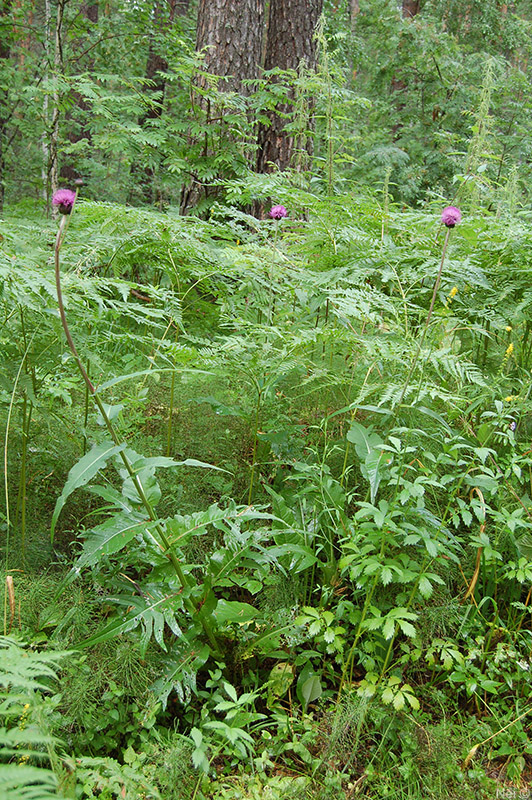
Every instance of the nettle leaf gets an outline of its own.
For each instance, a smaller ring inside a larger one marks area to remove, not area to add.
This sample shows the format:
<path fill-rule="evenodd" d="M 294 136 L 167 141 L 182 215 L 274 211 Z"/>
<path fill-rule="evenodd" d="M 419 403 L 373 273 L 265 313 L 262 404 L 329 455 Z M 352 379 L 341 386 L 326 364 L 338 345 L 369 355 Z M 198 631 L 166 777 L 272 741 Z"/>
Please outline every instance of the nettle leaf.
<path fill-rule="evenodd" d="M 70 495 L 78 488 L 87 484 L 107 463 L 109 459 L 125 449 L 125 444 L 115 445 L 111 442 L 107 442 L 100 445 L 94 445 L 92 449 L 80 459 L 74 467 L 70 470 L 67 481 L 60 496 L 56 502 L 51 525 L 51 540 L 53 541 L 56 524 L 62 509 Z"/>

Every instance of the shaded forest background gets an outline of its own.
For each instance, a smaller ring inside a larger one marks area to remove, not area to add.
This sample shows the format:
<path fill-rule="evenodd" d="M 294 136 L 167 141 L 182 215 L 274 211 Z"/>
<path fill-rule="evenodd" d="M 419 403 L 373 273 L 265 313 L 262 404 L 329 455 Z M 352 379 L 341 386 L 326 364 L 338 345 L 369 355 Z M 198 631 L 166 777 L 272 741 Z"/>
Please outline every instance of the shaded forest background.
<path fill-rule="evenodd" d="M 224 198 L 224 181 L 277 170 L 308 171 L 331 192 L 341 191 L 351 183 L 371 186 L 389 182 L 394 198 L 417 205 L 437 193 L 451 197 L 465 180 L 482 191 L 509 178 L 516 167 L 524 187 L 527 183 L 530 155 L 530 81 L 528 77 L 532 10 L 529 2 L 506 3 L 499 0 L 403 2 L 326 2 L 320 27 L 321 0 L 243 0 L 223 2 L 92 3 L 2 0 L 0 30 L 0 167 L 2 192 L 0 202 L 42 197 L 49 208 L 50 194 L 82 175 L 88 197 L 136 204 L 179 205 L 186 214 Z"/>
<path fill-rule="evenodd" d="M 206 0 L 136 1 L 0 0 L 0 423 L 3 466 L 0 529 L 3 634 L 0 638 L 0 798 L 10 800 L 408 800 L 517 799 L 532 786 L 532 350 L 531 101 L 532 3 L 491 0 Z"/>

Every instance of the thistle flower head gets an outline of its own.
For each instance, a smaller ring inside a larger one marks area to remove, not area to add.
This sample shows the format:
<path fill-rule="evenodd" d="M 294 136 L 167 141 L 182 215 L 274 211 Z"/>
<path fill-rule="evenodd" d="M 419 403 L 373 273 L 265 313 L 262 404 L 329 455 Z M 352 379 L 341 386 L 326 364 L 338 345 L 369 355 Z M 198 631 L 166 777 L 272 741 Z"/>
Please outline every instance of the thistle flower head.
<path fill-rule="evenodd" d="M 269 216 L 275 220 L 279 220 L 286 217 L 288 213 L 287 209 L 282 205 L 274 205 L 269 212 Z"/>
<path fill-rule="evenodd" d="M 71 213 L 76 198 L 76 194 L 74 191 L 67 189 L 60 189 L 53 195 L 52 202 L 53 205 L 58 207 L 59 213 L 66 215 Z"/>
<path fill-rule="evenodd" d="M 452 228 L 461 221 L 461 211 L 457 207 L 453 206 L 447 206 L 443 211 L 441 215 L 441 221 L 447 228 Z"/>

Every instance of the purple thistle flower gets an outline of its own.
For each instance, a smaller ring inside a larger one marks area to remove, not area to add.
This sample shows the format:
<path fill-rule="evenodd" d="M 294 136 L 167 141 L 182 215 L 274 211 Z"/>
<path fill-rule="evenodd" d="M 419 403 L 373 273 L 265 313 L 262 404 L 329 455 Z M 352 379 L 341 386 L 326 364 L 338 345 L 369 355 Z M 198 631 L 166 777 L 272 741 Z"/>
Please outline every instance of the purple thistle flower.
<path fill-rule="evenodd" d="M 454 206 L 449 206 L 444 209 L 441 215 L 441 221 L 447 228 L 452 228 L 461 221 L 461 210 Z"/>
<path fill-rule="evenodd" d="M 269 212 L 269 216 L 275 220 L 279 220 L 286 217 L 288 213 L 287 209 L 282 205 L 274 205 Z"/>
<path fill-rule="evenodd" d="M 57 206 L 60 213 L 66 215 L 71 213 L 76 198 L 76 194 L 74 191 L 67 189 L 60 189 L 53 195 L 52 202 L 53 205 Z"/>

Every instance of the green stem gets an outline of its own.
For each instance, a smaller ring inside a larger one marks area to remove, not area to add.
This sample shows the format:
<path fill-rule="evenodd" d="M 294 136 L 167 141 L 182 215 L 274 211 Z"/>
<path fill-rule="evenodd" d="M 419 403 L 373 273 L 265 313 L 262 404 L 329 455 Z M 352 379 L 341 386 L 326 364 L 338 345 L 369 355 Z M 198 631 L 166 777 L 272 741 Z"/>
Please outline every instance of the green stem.
<path fill-rule="evenodd" d="M 89 389 L 86 383 L 85 387 L 84 410 L 84 422 L 83 443 L 82 445 L 83 455 L 85 455 L 87 448 L 87 430 L 89 410 Z M 87 374 L 89 374 L 89 362 L 87 362 Z"/>
<path fill-rule="evenodd" d="M 440 265 L 434 287 L 430 305 L 421 338 L 401 394 L 398 404 L 401 405 L 418 361 L 425 339 L 433 311 L 439 287 L 447 249 L 448 245 L 451 228 L 447 227 L 442 253 Z"/>
<path fill-rule="evenodd" d="M 60 275 L 59 254 L 63 238 L 67 217 L 63 215 L 57 234 L 55 248 L 55 278 L 59 312 L 64 332 L 70 349 L 87 388 L 104 421 L 111 438 L 115 445 L 121 444 L 103 403 L 97 393 L 79 356 L 71 335 L 66 318 L 62 296 Z M 155 529 L 162 544 L 164 553 L 172 565 L 183 588 L 189 588 L 191 585 L 176 555 L 171 549 L 171 545 L 145 493 L 141 482 L 134 470 L 125 452 L 121 450 L 119 454 L 126 470 L 131 478 L 150 521 L 156 522 Z M 200 616 L 200 620 L 205 633 L 215 653 L 219 653 L 219 648 L 213 631 L 208 621 Z M 189 597 L 185 597 L 184 602 L 191 615 L 196 615 L 199 609 Z"/>
<path fill-rule="evenodd" d="M 21 452 L 21 463 L 19 479 L 19 490 L 17 500 L 17 515 L 20 514 L 20 526 L 21 548 L 22 560 L 24 564 L 26 553 L 25 549 L 26 537 L 26 517 L 27 495 L 26 491 L 27 457 L 29 433 L 33 408 L 33 404 L 30 400 L 29 404 L 25 393 L 23 403 L 22 447 Z"/>
<path fill-rule="evenodd" d="M 174 404 L 175 382 L 175 377 L 176 373 L 174 368 L 171 379 L 170 395 L 169 410 L 168 415 L 167 432 L 166 455 L 168 457 L 170 456 L 171 448 L 172 434 L 173 414 Z"/>
<path fill-rule="evenodd" d="M 167 430 L 166 456 L 169 458 L 171 449 L 174 405 L 176 369 L 174 368 L 172 372 L 171 380 L 170 395 Z M 176 335 L 175 340 L 177 344 L 179 330 L 176 324 Z"/>
<path fill-rule="evenodd" d="M 257 439 L 259 420 L 261 399 L 262 393 L 260 389 L 258 389 L 256 410 L 255 414 L 254 437 L 252 455 L 252 463 L 250 477 L 250 483 L 248 495 L 248 505 L 251 505 L 252 496 L 254 481 L 254 475 L 256 463 Z"/>
<path fill-rule="evenodd" d="M 275 234 L 273 246 L 272 257 L 269 273 L 269 298 L 268 321 L 269 325 L 272 325 L 275 306 L 275 300 L 273 290 L 273 275 L 276 259 L 276 253 L 279 225 L 279 220 L 275 220 Z"/>

